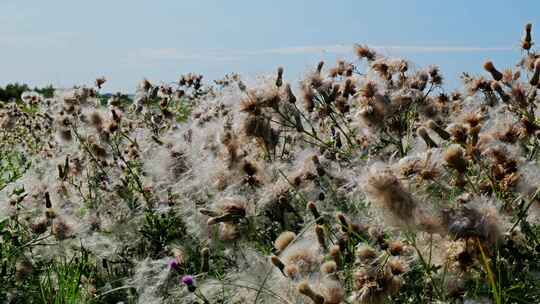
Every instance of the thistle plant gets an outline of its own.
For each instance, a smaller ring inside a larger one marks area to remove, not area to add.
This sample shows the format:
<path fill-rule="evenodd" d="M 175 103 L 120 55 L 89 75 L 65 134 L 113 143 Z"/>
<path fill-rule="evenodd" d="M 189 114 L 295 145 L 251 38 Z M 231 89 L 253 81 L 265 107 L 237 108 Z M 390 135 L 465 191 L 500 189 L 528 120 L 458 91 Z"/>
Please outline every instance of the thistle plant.
<path fill-rule="evenodd" d="M 482 74 L 463 73 L 463 89 L 451 93 L 445 90 L 443 73 L 436 65 L 416 68 L 407 59 L 386 57 L 365 45 L 353 45 L 354 59 L 314 63 L 301 79 L 292 82 L 284 65 L 254 80 L 233 73 L 211 83 L 198 73 L 187 73 L 172 81 L 159 82 L 141 81 L 134 96 L 122 93 L 104 94 L 110 82 L 105 76 L 77 88 L 32 91 L 25 87 L 18 98 L 0 104 L 0 280 L 0 301 L 8 303 L 417 303 L 462 303 L 490 301 L 494 303 L 538 303 L 540 296 L 539 160 L 538 86 L 540 82 L 540 58 L 535 49 L 533 26 L 527 23 L 520 41 L 522 56 L 517 65 L 507 69 L 493 59 L 478 63 Z"/>

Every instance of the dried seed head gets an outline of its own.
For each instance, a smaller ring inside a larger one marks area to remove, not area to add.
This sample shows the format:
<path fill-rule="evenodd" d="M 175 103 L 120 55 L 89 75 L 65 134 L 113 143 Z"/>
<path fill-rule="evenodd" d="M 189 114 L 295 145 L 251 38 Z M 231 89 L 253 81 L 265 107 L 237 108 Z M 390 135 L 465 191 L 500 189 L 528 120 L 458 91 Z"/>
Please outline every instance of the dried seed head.
<path fill-rule="evenodd" d="M 359 59 L 366 59 L 369 61 L 373 61 L 376 59 L 376 55 L 375 51 L 371 50 L 369 47 L 357 44 L 354 46 L 354 50 Z"/>
<path fill-rule="evenodd" d="M 47 209 L 52 208 L 52 205 L 49 192 L 47 191 L 46 191 L 44 196 L 45 198 L 45 206 Z"/>
<path fill-rule="evenodd" d="M 320 247 L 326 249 L 327 247 L 325 238 L 325 234 L 323 226 L 319 225 L 316 225 L 315 230 Z"/>
<path fill-rule="evenodd" d="M 304 103 L 304 107 L 309 113 L 313 112 L 313 111 L 315 107 L 315 95 L 313 91 L 309 86 L 303 84 L 302 89 L 302 96 Z"/>
<path fill-rule="evenodd" d="M 320 74 L 324 65 L 324 61 L 320 61 L 317 66 L 316 70 L 318 74 Z"/>
<path fill-rule="evenodd" d="M 298 266 L 294 264 L 289 264 L 287 265 L 286 265 L 283 271 L 284 275 L 289 278 L 294 279 L 298 278 L 300 274 L 300 270 Z"/>
<path fill-rule="evenodd" d="M 396 256 L 397 255 L 401 255 L 404 251 L 405 245 L 400 241 L 398 240 L 396 240 L 391 242 L 390 241 L 388 249 L 392 255 Z"/>
<path fill-rule="evenodd" d="M 325 300 L 323 296 L 315 292 L 305 280 L 298 285 L 297 289 L 299 293 L 308 297 L 316 304 L 324 304 Z"/>
<path fill-rule="evenodd" d="M 341 265 L 341 251 L 339 246 L 338 245 L 334 245 L 330 247 L 329 254 L 337 265 Z"/>
<path fill-rule="evenodd" d="M 377 257 L 377 254 L 375 250 L 371 247 L 367 245 L 360 245 L 355 251 L 355 255 L 359 261 L 360 262 L 366 264 L 371 262 L 371 261 Z"/>
<path fill-rule="evenodd" d="M 503 74 L 495 68 L 495 67 L 492 61 L 486 61 L 483 66 L 486 71 L 490 73 L 494 80 L 498 81 L 502 80 L 503 76 Z"/>
<path fill-rule="evenodd" d="M 388 265 L 392 274 L 395 275 L 401 275 L 408 271 L 408 266 L 402 259 L 396 258 L 392 258 L 388 263 Z"/>
<path fill-rule="evenodd" d="M 275 241 L 274 243 L 274 247 L 280 252 L 282 251 L 295 239 L 296 235 L 294 232 L 288 231 L 286 231 L 281 233 Z"/>
<path fill-rule="evenodd" d="M 428 73 L 430 78 L 430 82 L 435 85 L 441 85 L 443 81 L 443 78 L 441 74 L 438 66 L 432 66 L 428 69 Z"/>
<path fill-rule="evenodd" d="M 277 256 L 273 255 L 270 259 L 273 265 L 276 267 L 283 273 L 285 266 L 285 265 Z"/>
<path fill-rule="evenodd" d="M 540 57 L 538 60 L 537 58 L 534 64 L 534 72 L 529 82 L 532 86 L 536 86 L 539 84 L 540 76 Z"/>
<path fill-rule="evenodd" d="M 316 219 L 317 223 L 317 224 L 322 225 L 324 224 L 324 220 L 318 210 L 316 206 L 315 202 L 311 201 L 307 203 L 307 209 L 311 212 L 314 218 Z"/>
<path fill-rule="evenodd" d="M 497 93 L 502 100 L 506 103 L 510 101 L 510 96 L 505 92 L 500 84 L 496 81 L 492 81 L 491 83 L 491 87 L 493 91 L 497 92 Z"/>
<path fill-rule="evenodd" d="M 252 162 L 245 160 L 242 166 L 242 169 L 246 175 L 251 176 L 252 176 L 256 175 L 258 170 L 256 166 L 255 166 Z"/>
<path fill-rule="evenodd" d="M 511 94 L 512 98 L 518 105 L 523 107 L 527 106 L 527 95 L 525 91 L 525 89 L 519 82 L 512 87 Z"/>
<path fill-rule="evenodd" d="M 399 179 L 387 168 L 379 168 L 375 166 L 371 168 L 364 185 L 364 191 L 368 194 L 368 198 L 373 202 L 385 213 L 389 215 L 388 219 L 394 222 L 398 225 L 410 225 L 415 223 L 414 213 L 416 208 L 416 203 L 411 195 L 403 186 Z"/>
<path fill-rule="evenodd" d="M 532 25 L 531 23 L 527 23 L 525 27 L 525 33 L 524 37 L 522 41 L 522 49 L 526 50 L 530 50 L 530 49 L 532 46 L 532 39 L 531 35 Z"/>
<path fill-rule="evenodd" d="M 500 229 L 501 225 L 497 211 L 493 208 L 482 208 L 482 209 L 465 204 L 453 209 L 449 209 L 443 210 L 442 216 L 443 222 L 446 226 L 448 230 L 448 233 L 456 239 L 462 239 L 477 238 L 489 246 L 494 246 L 497 241 L 501 238 L 501 234 Z"/>
<path fill-rule="evenodd" d="M 103 76 L 99 78 L 98 77 L 95 81 L 95 84 L 98 89 L 101 89 L 103 84 L 106 82 L 106 78 Z"/>
<path fill-rule="evenodd" d="M 456 170 L 458 173 L 463 174 L 466 172 L 467 168 L 467 162 L 464 155 L 464 150 L 458 145 L 451 145 L 445 152 L 443 156 L 443 158 L 448 166 Z"/>
<path fill-rule="evenodd" d="M 70 237 L 72 233 L 72 230 L 70 226 L 61 219 L 58 218 L 53 221 L 52 229 L 52 233 L 58 241 L 59 240 L 64 240 Z"/>
<path fill-rule="evenodd" d="M 275 84 L 277 87 L 281 87 L 281 86 L 283 83 L 282 77 L 283 75 L 283 67 L 278 67 L 277 74 L 277 78 Z"/>
<path fill-rule="evenodd" d="M 324 304 L 339 304 L 343 302 L 345 295 L 345 291 L 342 285 L 338 280 L 332 279 L 326 279 L 321 282 L 321 293 L 324 297 L 325 300 Z"/>
<path fill-rule="evenodd" d="M 320 271 L 324 274 L 332 274 L 336 272 L 337 272 L 337 265 L 335 261 L 327 261 L 321 265 L 321 267 Z"/>
<path fill-rule="evenodd" d="M 431 120 L 430 119 L 427 123 L 427 126 L 438 134 L 439 136 L 440 137 L 445 140 L 449 140 L 451 136 L 448 132 L 438 125 L 435 121 Z"/>
<path fill-rule="evenodd" d="M 68 128 L 63 128 L 59 129 L 58 133 L 61 139 L 67 142 L 71 141 L 72 139 L 72 134 L 70 129 Z"/>
<path fill-rule="evenodd" d="M 201 262 L 202 260 L 201 268 L 201 272 L 205 273 L 209 271 L 210 252 L 209 248 L 206 247 L 201 250 Z"/>
<path fill-rule="evenodd" d="M 343 232 L 348 232 L 350 229 L 350 222 L 349 220 L 343 213 L 339 212 L 336 215 L 336 217 L 340 223 L 341 227 Z"/>
<path fill-rule="evenodd" d="M 426 144 L 429 148 L 436 148 L 437 146 L 437 145 L 429 135 L 426 128 L 424 127 L 419 127 L 417 130 L 417 135 L 423 139 Z"/>
<path fill-rule="evenodd" d="M 297 99 L 292 91 L 290 84 L 287 83 L 285 86 L 285 89 L 284 89 L 287 102 L 291 103 L 295 103 Z"/>
<path fill-rule="evenodd" d="M 368 81 L 360 88 L 360 92 L 361 96 L 367 99 L 374 97 L 377 93 L 377 84 L 373 81 Z"/>
<path fill-rule="evenodd" d="M 30 225 L 30 227 L 33 233 L 37 234 L 41 234 L 45 232 L 46 232 L 47 229 L 49 224 L 49 219 L 46 217 L 45 217 Z"/>
<path fill-rule="evenodd" d="M 103 127 L 103 119 L 99 112 L 95 111 L 91 113 L 90 118 L 90 122 L 92 126 L 98 130 L 101 130 Z"/>
<path fill-rule="evenodd" d="M 25 280 L 33 271 L 33 265 L 28 259 L 24 258 L 15 264 L 15 277 L 18 282 L 21 282 Z"/>
<path fill-rule="evenodd" d="M 460 124 L 452 124 L 448 129 L 448 130 L 451 135 L 452 141 L 453 141 L 460 144 L 466 144 L 467 138 L 467 128 L 464 126 Z"/>

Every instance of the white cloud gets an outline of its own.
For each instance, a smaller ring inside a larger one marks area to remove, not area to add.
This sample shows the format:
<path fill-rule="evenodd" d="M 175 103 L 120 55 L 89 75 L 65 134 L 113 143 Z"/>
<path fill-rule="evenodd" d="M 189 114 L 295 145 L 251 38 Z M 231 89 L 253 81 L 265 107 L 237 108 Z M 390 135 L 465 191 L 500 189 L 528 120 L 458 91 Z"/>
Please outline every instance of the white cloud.
<path fill-rule="evenodd" d="M 373 48 L 381 50 L 392 50 L 408 52 L 423 53 L 430 53 L 445 52 L 449 53 L 462 52 L 501 52 L 512 51 L 514 48 L 506 47 L 486 47 L 464 46 L 374 46 Z"/>
<path fill-rule="evenodd" d="M 132 60 L 155 61 L 168 61 L 172 60 L 176 61 L 193 60 L 226 61 L 236 61 L 256 56 L 269 55 L 291 55 L 314 54 L 352 54 L 353 44 L 348 45 L 331 45 L 309 46 L 296 46 L 255 50 L 225 50 L 203 51 L 197 52 L 193 51 L 189 52 L 180 50 L 175 48 L 150 48 L 142 49 L 132 52 L 127 56 Z M 505 52 L 514 50 L 513 48 L 507 47 L 488 47 L 466 46 L 379 46 L 375 45 L 370 47 L 379 51 L 386 52 L 411 53 L 461 53 L 484 52 Z"/>
<path fill-rule="evenodd" d="M 48 33 L 44 34 L 36 33 L 22 33 L 8 32 L 4 31 L 0 33 L 0 46 L 4 47 L 27 48 L 39 48 L 62 47 L 66 47 L 70 45 L 70 41 L 77 35 L 68 32 Z"/>
<path fill-rule="evenodd" d="M 165 61 L 179 61 L 194 60 L 217 61 L 234 61 L 242 59 L 244 57 L 236 55 L 232 52 L 208 51 L 192 52 L 184 51 L 174 48 L 145 48 L 131 52 L 127 55 L 128 62 L 132 62 Z"/>

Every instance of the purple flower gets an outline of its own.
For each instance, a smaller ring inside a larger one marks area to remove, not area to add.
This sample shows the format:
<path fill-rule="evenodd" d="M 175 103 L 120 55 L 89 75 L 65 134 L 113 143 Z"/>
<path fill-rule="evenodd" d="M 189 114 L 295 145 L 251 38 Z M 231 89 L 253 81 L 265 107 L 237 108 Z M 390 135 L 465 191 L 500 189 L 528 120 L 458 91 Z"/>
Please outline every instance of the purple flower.
<path fill-rule="evenodd" d="M 191 292 L 195 292 L 196 288 L 195 281 L 192 275 L 186 275 L 182 277 L 181 282 L 187 286 L 189 291 Z"/>
<path fill-rule="evenodd" d="M 189 286 L 191 286 L 195 284 L 194 278 L 190 275 L 186 275 L 182 277 L 181 282 L 186 285 Z"/>
<path fill-rule="evenodd" d="M 169 264 L 170 268 L 176 270 L 178 267 L 178 263 L 176 259 L 172 259 L 174 260 L 171 260 Z"/>

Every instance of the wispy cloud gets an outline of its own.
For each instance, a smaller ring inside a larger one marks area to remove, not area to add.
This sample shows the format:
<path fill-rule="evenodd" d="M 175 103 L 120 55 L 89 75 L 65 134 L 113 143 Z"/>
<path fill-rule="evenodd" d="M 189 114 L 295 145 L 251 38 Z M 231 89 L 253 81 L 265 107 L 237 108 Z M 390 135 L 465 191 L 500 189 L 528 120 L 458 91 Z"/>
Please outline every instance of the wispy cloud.
<path fill-rule="evenodd" d="M 20 33 L 9 31 L 0 31 L 0 46 L 4 47 L 25 48 L 42 48 L 61 47 L 65 47 L 69 46 L 69 42 L 77 36 L 75 34 L 67 32 L 47 33 Z"/>
<path fill-rule="evenodd" d="M 373 48 L 381 50 L 392 50 L 405 52 L 426 53 L 438 53 L 440 52 L 445 53 L 468 52 L 505 52 L 514 50 L 513 48 L 507 47 L 487 47 L 465 46 L 374 46 Z"/>
<path fill-rule="evenodd" d="M 235 61 L 243 59 L 244 56 L 241 56 L 235 52 L 215 51 L 185 51 L 174 48 L 144 48 L 129 53 L 126 61 L 131 62 L 166 61 L 182 61 L 193 60 L 216 61 Z"/>
<path fill-rule="evenodd" d="M 133 60 L 156 61 L 164 60 L 165 61 L 203 60 L 216 61 L 236 61 L 258 56 L 271 55 L 297 55 L 320 54 L 352 54 L 352 43 L 349 45 L 343 45 L 296 46 L 253 50 L 232 50 L 194 51 L 184 51 L 174 48 L 153 48 L 141 49 L 130 53 L 128 57 Z M 375 45 L 370 47 L 384 53 L 460 53 L 487 52 L 507 52 L 515 49 L 508 47 L 489 47 L 467 46 L 391 46 L 379 46 Z"/>
<path fill-rule="evenodd" d="M 391 51 L 415 53 L 445 53 L 468 52 L 502 52 L 511 51 L 514 49 L 507 47 L 487 47 L 465 46 L 384 46 L 370 45 L 371 48 L 381 51 Z M 315 46 L 297 46 L 262 50 L 251 52 L 253 54 L 277 54 L 288 55 L 303 54 L 326 53 L 334 53 L 336 54 L 351 53 L 353 44 L 348 45 L 337 45 Z"/>

